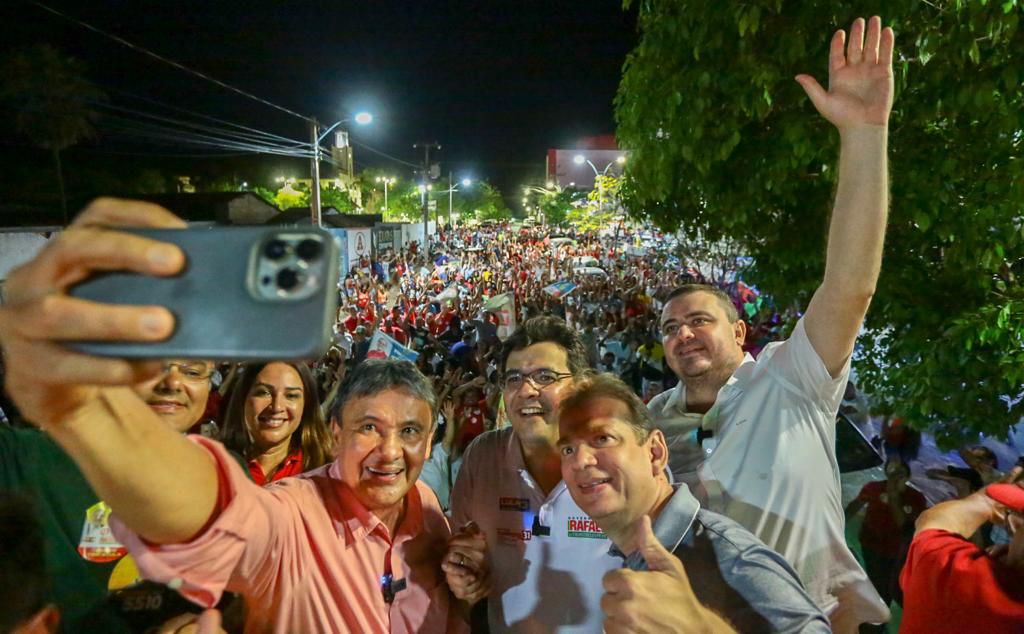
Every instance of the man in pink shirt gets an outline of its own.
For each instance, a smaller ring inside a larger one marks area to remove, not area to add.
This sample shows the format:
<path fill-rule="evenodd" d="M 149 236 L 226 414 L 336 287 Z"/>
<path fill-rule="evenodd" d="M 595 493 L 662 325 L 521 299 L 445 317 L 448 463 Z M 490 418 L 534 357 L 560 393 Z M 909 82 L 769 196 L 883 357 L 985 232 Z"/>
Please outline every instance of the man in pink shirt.
<path fill-rule="evenodd" d="M 262 489 L 247 480 L 241 468 L 218 443 L 199 438 L 186 439 L 163 423 L 127 385 L 160 372 L 160 364 L 90 357 L 57 345 L 61 340 L 162 339 L 172 331 L 174 318 L 163 308 L 86 304 L 66 296 L 67 287 L 97 269 L 127 269 L 149 274 L 173 274 L 185 263 L 178 248 L 108 228 L 127 224 L 172 228 L 184 224 L 165 210 L 143 203 L 100 199 L 42 253 L 8 277 L 5 302 L 0 308 L 0 339 L 7 362 L 6 386 L 27 419 L 42 427 L 75 460 L 100 497 L 108 502 L 121 526 L 115 529 L 147 577 L 164 582 L 206 607 L 214 604 L 224 590 L 240 592 L 247 600 L 247 632 L 443 632 L 465 628 L 453 608 L 439 565 L 450 530 L 434 495 L 416 480 L 429 453 L 435 397 L 427 380 L 409 363 L 385 360 L 365 362 L 338 395 L 332 408 L 338 459 L 319 470 Z"/>

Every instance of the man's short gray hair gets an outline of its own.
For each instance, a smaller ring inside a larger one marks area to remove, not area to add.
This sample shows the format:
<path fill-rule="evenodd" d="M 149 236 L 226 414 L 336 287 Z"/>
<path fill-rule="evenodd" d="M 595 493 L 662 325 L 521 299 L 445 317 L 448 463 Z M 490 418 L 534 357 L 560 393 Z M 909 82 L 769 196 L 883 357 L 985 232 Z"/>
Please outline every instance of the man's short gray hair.
<path fill-rule="evenodd" d="M 348 375 L 330 407 L 330 417 L 341 423 L 341 413 L 346 403 L 352 399 L 372 396 L 384 391 L 393 389 L 404 390 L 416 399 L 421 400 L 430 406 L 431 412 L 435 412 L 437 407 L 436 396 L 430 381 L 409 361 L 389 359 L 367 359 L 355 367 Z"/>

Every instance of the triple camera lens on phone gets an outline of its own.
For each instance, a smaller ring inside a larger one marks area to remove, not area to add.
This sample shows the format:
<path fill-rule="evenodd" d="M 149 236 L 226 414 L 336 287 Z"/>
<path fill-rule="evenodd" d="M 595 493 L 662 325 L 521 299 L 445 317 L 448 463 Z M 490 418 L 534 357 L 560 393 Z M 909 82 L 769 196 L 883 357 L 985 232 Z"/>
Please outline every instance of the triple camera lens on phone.
<path fill-rule="evenodd" d="M 317 280 L 324 277 L 324 267 L 331 264 L 321 261 L 325 249 L 321 237 L 297 232 L 277 235 L 265 241 L 260 250 L 258 265 L 258 293 L 267 299 L 302 299 L 316 287 Z"/>

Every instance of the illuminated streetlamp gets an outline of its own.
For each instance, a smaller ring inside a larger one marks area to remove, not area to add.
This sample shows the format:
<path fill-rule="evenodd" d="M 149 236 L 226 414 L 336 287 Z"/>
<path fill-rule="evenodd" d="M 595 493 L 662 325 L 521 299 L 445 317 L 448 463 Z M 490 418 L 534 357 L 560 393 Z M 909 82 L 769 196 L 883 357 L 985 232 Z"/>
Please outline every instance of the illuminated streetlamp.
<path fill-rule="evenodd" d="M 384 213 L 387 214 L 388 210 L 388 189 L 389 185 L 393 185 L 397 180 L 396 178 L 392 177 L 382 177 L 378 176 L 376 179 L 376 182 L 383 183 L 384 187 Z"/>
<path fill-rule="evenodd" d="M 583 154 L 578 154 L 573 159 L 576 164 L 581 165 L 585 163 L 590 166 L 594 173 L 595 177 L 595 181 L 598 185 L 599 195 L 599 210 L 603 210 L 604 200 L 603 195 L 604 191 L 603 184 L 603 178 L 607 173 L 611 166 L 616 164 L 623 165 L 626 161 L 626 155 L 619 155 L 614 161 L 610 161 L 601 171 L 588 159 Z"/>
<path fill-rule="evenodd" d="M 339 126 L 352 120 L 361 125 L 366 125 L 372 122 L 373 118 L 369 112 L 358 112 L 352 119 L 348 118 L 341 119 L 328 127 L 323 133 L 319 133 L 319 122 L 314 118 L 310 119 L 311 129 L 311 139 L 313 147 L 313 154 L 311 162 L 311 221 L 316 226 L 321 226 L 320 173 L 319 169 L 320 153 L 320 144 L 329 133 Z"/>
<path fill-rule="evenodd" d="M 553 181 L 547 181 L 546 188 L 535 186 L 524 186 L 523 191 L 524 194 L 523 203 L 527 210 L 531 209 L 526 206 L 528 201 L 528 197 L 530 193 L 540 194 L 546 196 L 551 196 L 561 192 L 561 187 L 557 186 Z M 543 223 L 546 224 L 546 216 L 541 215 L 543 208 L 539 203 L 536 207 L 537 214 L 543 219 Z"/>
<path fill-rule="evenodd" d="M 459 190 L 458 185 L 453 184 L 452 172 L 449 172 L 449 187 L 446 191 L 449 195 L 448 218 L 448 226 L 451 227 L 453 223 L 452 219 L 453 201 L 453 194 Z M 472 184 L 472 180 L 468 178 L 464 178 L 461 182 L 462 187 L 468 187 Z"/>

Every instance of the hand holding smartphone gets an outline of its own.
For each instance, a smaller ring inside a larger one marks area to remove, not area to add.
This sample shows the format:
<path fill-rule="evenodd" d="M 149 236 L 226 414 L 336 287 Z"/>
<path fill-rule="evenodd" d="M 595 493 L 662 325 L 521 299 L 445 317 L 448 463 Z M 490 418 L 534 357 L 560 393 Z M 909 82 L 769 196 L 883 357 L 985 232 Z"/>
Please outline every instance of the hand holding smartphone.
<path fill-rule="evenodd" d="M 337 246 L 329 233 L 317 228 L 247 227 L 217 227 L 186 229 L 121 229 L 131 234 L 178 245 L 187 260 L 180 274 L 157 278 L 123 270 L 94 275 L 68 289 L 70 296 L 108 304 L 165 306 L 175 317 L 175 328 L 170 337 L 157 342 L 81 340 L 68 343 L 73 349 L 91 354 L 133 359 L 188 358 L 231 360 L 311 359 L 321 356 L 328 348 L 336 307 L 338 268 Z"/>

